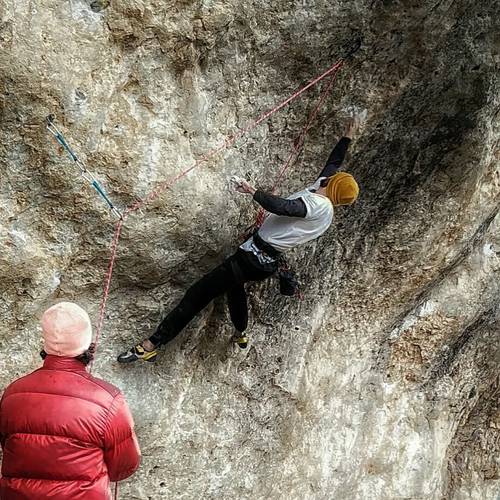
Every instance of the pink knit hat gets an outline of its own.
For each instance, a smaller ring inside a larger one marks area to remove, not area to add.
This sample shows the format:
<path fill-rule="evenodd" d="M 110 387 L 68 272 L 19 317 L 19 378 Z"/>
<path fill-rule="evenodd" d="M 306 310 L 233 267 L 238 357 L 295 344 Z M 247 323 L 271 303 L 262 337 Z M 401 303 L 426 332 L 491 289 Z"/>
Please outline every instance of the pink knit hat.
<path fill-rule="evenodd" d="M 68 302 L 61 302 L 49 308 L 43 315 L 41 320 L 44 342 L 44 351 L 48 354 L 59 356 L 75 357 L 86 351 L 89 347 L 92 340 L 92 329 L 90 320 L 88 314 L 80 307 L 76 304 Z"/>

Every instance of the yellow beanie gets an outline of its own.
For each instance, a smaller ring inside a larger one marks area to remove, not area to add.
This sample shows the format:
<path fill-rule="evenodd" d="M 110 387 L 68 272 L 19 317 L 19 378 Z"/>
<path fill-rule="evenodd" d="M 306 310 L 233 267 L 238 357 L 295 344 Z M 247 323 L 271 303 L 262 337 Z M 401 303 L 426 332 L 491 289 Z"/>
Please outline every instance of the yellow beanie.
<path fill-rule="evenodd" d="M 334 206 L 345 205 L 350 205 L 357 199 L 359 192 L 359 187 L 353 176 L 343 171 L 332 176 L 328 181 L 326 188 L 326 194 Z"/>

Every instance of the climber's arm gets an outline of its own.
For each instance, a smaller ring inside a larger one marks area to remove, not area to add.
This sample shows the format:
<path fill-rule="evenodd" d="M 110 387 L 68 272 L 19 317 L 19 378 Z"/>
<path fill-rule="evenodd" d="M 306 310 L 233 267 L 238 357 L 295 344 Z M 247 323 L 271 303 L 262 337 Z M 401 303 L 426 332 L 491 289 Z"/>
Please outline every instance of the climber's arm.
<path fill-rule="evenodd" d="M 267 211 L 280 216 L 298 217 L 305 218 L 307 214 L 307 209 L 305 203 L 301 198 L 293 199 L 287 199 L 256 189 L 243 179 L 233 179 L 237 191 L 246 194 L 251 194 L 256 202 L 258 203 Z"/>
<path fill-rule="evenodd" d="M 335 174 L 340 168 L 344 160 L 348 148 L 351 141 L 351 137 L 343 136 L 338 142 L 330 154 L 326 163 L 319 175 L 318 178 L 323 177 L 329 177 Z"/>
<path fill-rule="evenodd" d="M 284 216 L 305 218 L 307 214 L 307 209 L 304 201 L 300 198 L 289 200 L 260 190 L 256 190 L 253 195 L 253 199 L 263 207 L 267 211 L 277 215 Z"/>
<path fill-rule="evenodd" d="M 350 143 L 359 130 L 363 119 L 362 115 L 356 115 L 349 120 L 343 137 L 338 142 L 330 154 L 326 163 L 319 175 L 318 178 L 331 176 L 338 172 L 341 167 L 347 152 Z"/>

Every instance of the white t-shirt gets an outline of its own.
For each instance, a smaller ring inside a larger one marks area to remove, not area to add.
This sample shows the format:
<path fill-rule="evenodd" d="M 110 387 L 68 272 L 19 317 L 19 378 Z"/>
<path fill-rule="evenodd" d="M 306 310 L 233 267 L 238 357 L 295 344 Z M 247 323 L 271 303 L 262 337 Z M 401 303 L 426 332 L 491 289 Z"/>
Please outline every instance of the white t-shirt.
<path fill-rule="evenodd" d="M 320 186 L 320 182 L 325 178 L 319 178 L 314 185 L 291 195 L 286 199 L 293 199 L 302 198 L 305 204 L 307 211 L 305 218 L 297 217 L 280 216 L 273 214 L 268 214 L 264 222 L 259 230 L 259 236 L 265 241 L 278 251 L 285 252 L 297 246 L 317 238 L 323 234 L 331 224 L 333 217 L 333 207 L 331 201 L 325 196 L 314 193 Z M 252 237 L 239 248 L 256 254 L 259 258 L 263 257 L 260 251 L 255 247 Z"/>

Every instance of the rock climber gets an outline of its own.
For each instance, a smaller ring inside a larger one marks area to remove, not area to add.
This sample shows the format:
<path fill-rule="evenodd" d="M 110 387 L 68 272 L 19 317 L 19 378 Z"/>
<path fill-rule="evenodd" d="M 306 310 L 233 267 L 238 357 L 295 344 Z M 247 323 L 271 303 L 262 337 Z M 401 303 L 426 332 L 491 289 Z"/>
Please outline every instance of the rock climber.
<path fill-rule="evenodd" d="M 120 481 L 132 475 L 139 466 L 140 452 L 133 426 L 133 420 L 124 398 L 119 389 L 89 374 L 86 369 L 93 357 L 92 331 L 88 314 L 77 304 L 62 301 L 48 309 L 43 315 L 41 321 L 44 343 L 41 353 L 44 362 L 41 368 L 11 383 L 6 389 L 0 402 L 0 439 L 3 455 L 0 483 L 0 498 L 7 500 L 35 499 L 72 500 L 111 500 L 110 481 Z"/>
<path fill-rule="evenodd" d="M 247 347 L 248 339 L 244 334 L 248 322 L 247 299 L 244 284 L 251 281 L 261 281 L 267 279 L 277 271 L 282 254 L 297 246 L 317 238 L 323 234 L 331 224 L 333 219 L 333 207 L 353 204 L 358 197 L 359 187 L 353 176 L 345 172 L 339 172 L 351 140 L 360 127 L 361 117 L 357 116 L 349 121 L 344 135 L 335 146 L 318 178 L 313 185 L 286 198 L 282 198 L 255 188 L 243 179 L 239 181 L 236 188 L 238 192 L 248 194 L 269 213 L 261 227 L 238 248 L 236 252 L 190 287 L 180 302 L 162 321 L 152 336 L 118 356 L 119 363 L 130 363 L 138 360 L 153 361 L 157 358 L 158 347 L 174 339 L 191 320 L 216 297 L 226 293 L 231 321 L 237 330 L 232 339 L 242 348 Z"/>

